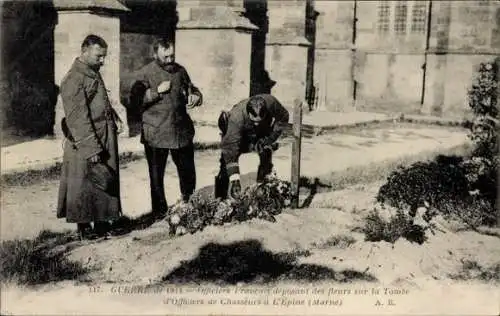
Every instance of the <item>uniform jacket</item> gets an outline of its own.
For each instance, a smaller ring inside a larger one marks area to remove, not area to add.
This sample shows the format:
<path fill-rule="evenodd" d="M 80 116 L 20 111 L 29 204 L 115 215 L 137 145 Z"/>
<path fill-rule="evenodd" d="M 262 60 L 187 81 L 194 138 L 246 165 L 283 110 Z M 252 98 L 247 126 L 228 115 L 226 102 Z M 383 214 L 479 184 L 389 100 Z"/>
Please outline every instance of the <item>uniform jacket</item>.
<path fill-rule="evenodd" d="M 201 96 L 200 91 L 193 85 L 187 72 L 184 67 L 176 63 L 167 68 L 160 65 L 157 61 L 153 61 L 139 70 L 131 89 L 131 95 L 130 97 L 132 106 L 139 107 L 142 114 L 142 134 L 141 141 L 153 147 L 174 149 L 184 147 L 192 143 L 195 133 L 193 122 L 187 112 L 186 104 L 190 93 L 196 93 Z M 157 88 L 162 81 L 171 81 L 171 88 L 166 94 L 158 95 Z"/>
<path fill-rule="evenodd" d="M 277 140 L 288 123 L 289 117 L 289 113 L 274 96 L 267 94 L 259 94 L 266 102 L 266 106 L 271 115 L 257 127 L 256 128 L 250 119 L 246 110 L 247 103 L 249 102 L 250 98 L 242 100 L 231 109 L 228 114 L 229 116 L 227 130 L 226 134 L 222 138 L 221 145 L 222 157 L 227 165 L 228 175 L 239 173 L 239 166 L 238 161 L 241 154 L 249 152 L 250 147 L 263 137 L 268 137 L 271 142 L 275 142 Z"/>
<path fill-rule="evenodd" d="M 57 214 L 58 218 L 66 217 L 68 222 L 82 223 L 98 220 L 108 220 L 116 218 L 121 214 L 119 187 L 119 180 L 113 193 L 107 193 L 98 189 L 86 178 L 90 165 L 88 158 L 100 153 L 103 161 L 119 175 L 117 133 L 117 129 L 113 112 L 104 83 L 99 73 L 76 58 L 71 68 L 61 83 L 60 90 L 67 127 L 72 136 L 65 141 L 61 179 L 60 183 Z"/>

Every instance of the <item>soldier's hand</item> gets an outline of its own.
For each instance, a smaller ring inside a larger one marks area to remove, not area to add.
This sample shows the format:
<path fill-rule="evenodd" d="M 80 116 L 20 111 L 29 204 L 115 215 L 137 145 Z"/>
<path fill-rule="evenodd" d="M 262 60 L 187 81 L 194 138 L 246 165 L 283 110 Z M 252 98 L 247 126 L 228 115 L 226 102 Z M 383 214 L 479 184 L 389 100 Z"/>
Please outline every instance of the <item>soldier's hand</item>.
<path fill-rule="evenodd" d="M 89 162 L 92 163 L 96 163 L 100 162 L 100 154 L 97 154 L 93 156 L 88 159 Z"/>
<path fill-rule="evenodd" d="M 168 92 L 170 89 L 171 85 L 170 81 L 162 81 L 157 88 L 157 92 L 160 94 Z"/>
<path fill-rule="evenodd" d="M 255 143 L 254 148 L 254 150 L 259 153 L 260 152 L 262 151 L 263 145 L 263 141 L 264 140 L 260 139 Z"/>
<path fill-rule="evenodd" d="M 118 121 L 116 122 L 117 130 L 117 134 L 121 134 L 124 130 L 123 122 L 122 121 Z"/>
<path fill-rule="evenodd" d="M 267 149 L 271 149 L 272 151 L 272 144 L 269 144 L 268 140 L 266 138 L 262 138 L 257 141 L 255 145 L 255 150 L 259 153 L 260 153 Z"/>
<path fill-rule="evenodd" d="M 241 193 L 241 185 L 239 180 L 232 180 L 230 184 L 230 195 L 231 197 L 236 199 L 240 197 Z"/>
<path fill-rule="evenodd" d="M 190 109 L 196 107 L 198 102 L 199 102 L 200 97 L 198 95 L 194 94 L 189 94 L 188 97 L 188 102 L 187 107 Z"/>

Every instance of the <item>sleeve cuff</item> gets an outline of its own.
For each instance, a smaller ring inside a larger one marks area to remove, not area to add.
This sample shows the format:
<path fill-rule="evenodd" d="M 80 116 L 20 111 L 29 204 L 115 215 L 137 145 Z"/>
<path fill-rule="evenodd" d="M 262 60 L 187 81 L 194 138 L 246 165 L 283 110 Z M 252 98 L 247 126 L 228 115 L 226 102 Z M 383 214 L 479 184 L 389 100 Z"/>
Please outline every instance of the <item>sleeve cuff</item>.
<path fill-rule="evenodd" d="M 240 176 L 239 173 L 234 173 L 236 174 L 232 174 L 229 178 L 229 179 L 231 182 L 236 180 L 240 180 Z"/>
<path fill-rule="evenodd" d="M 228 174 L 230 177 L 234 174 L 239 174 L 239 167 L 238 163 L 230 163 L 228 164 L 227 165 L 227 170 Z"/>

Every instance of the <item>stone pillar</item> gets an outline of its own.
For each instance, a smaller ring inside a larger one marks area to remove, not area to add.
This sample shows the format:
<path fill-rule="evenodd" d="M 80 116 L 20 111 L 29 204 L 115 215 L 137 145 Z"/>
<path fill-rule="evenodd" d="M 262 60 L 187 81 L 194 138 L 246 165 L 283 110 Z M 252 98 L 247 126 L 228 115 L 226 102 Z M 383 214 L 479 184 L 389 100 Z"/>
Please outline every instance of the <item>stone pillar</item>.
<path fill-rule="evenodd" d="M 194 109 L 190 113 L 194 120 L 215 122 L 221 110 L 229 108 L 241 100 L 249 96 L 250 90 L 250 67 L 252 31 L 258 29 L 254 25 L 227 5 L 213 6 L 196 6 L 193 1 L 178 2 L 179 21 L 176 33 L 176 60 L 186 68 L 194 84 L 199 87 L 204 96 L 204 103 L 202 107 Z"/>
<path fill-rule="evenodd" d="M 317 102 L 316 107 L 317 110 L 340 111 L 353 111 L 354 107 L 353 100 L 354 82 L 353 43 L 354 1 L 323 1 L 315 3 L 315 8 L 319 14 L 317 22 L 317 27 L 315 49 L 314 75 L 315 87 L 317 90 L 316 98 Z"/>
<path fill-rule="evenodd" d="M 108 44 L 107 56 L 105 60 L 105 64 L 100 71 L 107 89 L 112 105 L 124 123 L 124 131 L 121 135 L 128 135 L 128 131 L 125 108 L 120 103 L 119 89 L 120 83 L 119 63 L 120 57 L 120 20 L 118 14 L 128 10 L 128 9 L 115 0 L 102 1 L 100 6 L 92 6 L 92 8 L 74 5 L 68 1 L 60 0 L 54 1 L 58 14 L 58 22 L 54 30 L 55 72 L 55 84 L 59 86 L 63 78 L 70 68 L 75 59 L 80 55 L 81 49 L 81 43 L 88 34 L 94 34 L 102 37 Z M 57 137 L 61 137 L 60 121 L 64 114 L 60 97 L 56 106 L 56 118 L 54 132 Z"/>
<path fill-rule="evenodd" d="M 272 80 L 277 82 L 271 92 L 275 96 L 286 106 L 291 110 L 293 109 L 293 100 L 297 98 L 305 101 L 306 95 L 308 60 L 308 50 L 311 43 L 305 38 L 306 14 L 306 0 L 297 0 L 293 1 L 268 1 L 269 32 L 266 44 L 266 67 Z"/>

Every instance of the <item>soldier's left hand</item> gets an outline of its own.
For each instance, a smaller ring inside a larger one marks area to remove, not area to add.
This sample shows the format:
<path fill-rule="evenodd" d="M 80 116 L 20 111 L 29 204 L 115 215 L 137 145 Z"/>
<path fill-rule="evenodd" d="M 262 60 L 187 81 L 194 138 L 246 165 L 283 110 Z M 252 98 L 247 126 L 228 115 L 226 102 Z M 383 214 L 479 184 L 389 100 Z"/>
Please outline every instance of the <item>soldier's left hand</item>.
<path fill-rule="evenodd" d="M 263 147 L 263 141 L 264 140 L 261 139 L 257 140 L 257 141 L 253 147 L 255 151 L 259 153 L 259 151 L 260 153 Z"/>
<path fill-rule="evenodd" d="M 199 102 L 200 97 L 196 94 L 189 94 L 188 97 L 188 102 L 187 106 L 188 108 L 192 108 L 196 107 L 198 102 Z"/>
<path fill-rule="evenodd" d="M 91 163 L 99 163 L 101 160 L 100 154 L 95 154 L 97 155 L 92 156 L 87 160 Z"/>
<path fill-rule="evenodd" d="M 255 145 L 255 150 L 259 153 L 260 153 L 269 148 L 270 150 L 271 146 L 266 138 L 262 138 L 257 141 Z"/>
<path fill-rule="evenodd" d="M 122 133 L 124 128 L 123 127 L 123 123 L 122 121 L 118 121 L 116 122 L 117 128 L 117 134 L 121 134 Z"/>

